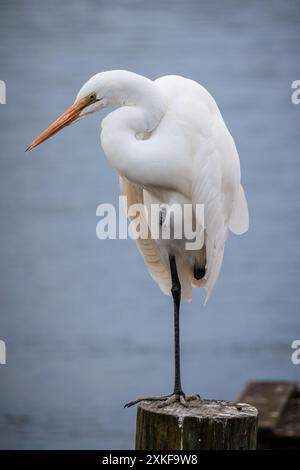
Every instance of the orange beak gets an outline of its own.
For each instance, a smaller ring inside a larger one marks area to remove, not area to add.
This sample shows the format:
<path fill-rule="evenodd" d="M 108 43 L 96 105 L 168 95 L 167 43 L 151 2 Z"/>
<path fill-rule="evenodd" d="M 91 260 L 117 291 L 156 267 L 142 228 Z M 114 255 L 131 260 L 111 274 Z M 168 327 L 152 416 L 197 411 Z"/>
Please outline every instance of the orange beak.
<path fill-rule="evenodd" d="M 51 137 L 65 127 L 68 126 L 78 119 L 82 110 L 90 103 L 90 97 L 86 97 L 77 101 L 71 106 L 54 122 L 34 140 L 31 144 L 26 150 L 26 152 L 31 150 L 39 145 L 43 142 Z"/>

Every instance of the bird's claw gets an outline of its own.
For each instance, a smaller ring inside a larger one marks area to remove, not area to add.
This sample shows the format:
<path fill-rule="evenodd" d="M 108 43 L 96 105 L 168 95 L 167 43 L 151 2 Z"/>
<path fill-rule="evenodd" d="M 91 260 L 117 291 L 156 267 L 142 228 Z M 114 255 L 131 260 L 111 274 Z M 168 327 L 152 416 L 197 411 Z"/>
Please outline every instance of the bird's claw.
<path fill-rule="evenodd" d="M 187 407 L 189 402 L 197 400 L 201 400 L 201 398 L 199 394 L 192 395 L 188 396 L 183 393 L 173 393 L 171 394 L 162 396 L 154 397 L 145 397 L 129 402 L 124 405 L 124 408 L 128 407 L 128 408 L 140 402 L 145 401 L 157 401 L 162 402 L 157 405 L 158 408 L 163 408 L 176 402 L 180 403 L 182 406 Z"/>
<path fill-rule="evenodd" d="M 159 406 L 157 407 L 162 408 L 176 402 L 179 402 L 182 406 L 187 407 L 188 407 L 189 402 L 191 402 L 197 400 L 201 400 L 201 399 L 200 395 L 196 394 L 196 395 L 187 396 L 184 394 L 173 394 L 167 400 L 160 404 L 157 405 Z"/>
<path fill-rule="evenodd" d="M 142 401 L 162 401 L 167 399 L 172 395 L 165 395 L 163 396 L 145 397 L 134 400 L 129 402 L 124 405 L 124 408 L 130 407 Z"/>

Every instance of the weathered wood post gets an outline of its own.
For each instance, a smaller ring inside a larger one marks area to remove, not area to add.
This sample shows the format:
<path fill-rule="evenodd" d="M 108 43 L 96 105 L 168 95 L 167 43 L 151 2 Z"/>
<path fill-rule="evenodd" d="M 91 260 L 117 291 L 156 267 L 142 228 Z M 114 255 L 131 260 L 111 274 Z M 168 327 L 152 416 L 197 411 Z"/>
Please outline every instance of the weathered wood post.
<path fill-rule="evenodd" d="M 160 401 L 144 401 L 139 404 L 137 410 L 136 439 L 136 449 L 144 450 L 256 450 L 257 425 L 258 413 L 256 408 L 244 403 L 214 400 L 196 400 L 188 403 L 188 408 L 176 403 L 163 408 L 159 408 Z"/>

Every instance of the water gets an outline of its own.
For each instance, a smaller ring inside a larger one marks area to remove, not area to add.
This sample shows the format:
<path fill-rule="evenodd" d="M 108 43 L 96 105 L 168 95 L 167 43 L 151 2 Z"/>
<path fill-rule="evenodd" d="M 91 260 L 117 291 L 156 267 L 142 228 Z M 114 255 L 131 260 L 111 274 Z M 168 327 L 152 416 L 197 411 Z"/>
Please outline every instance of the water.
<path fill-rule="evenodd" d="M 119 191 L 117 177 L 105 160 L 99 145 L 99 116 L 67 129 L 36 151 L 25 155 L 24 150 L 31 140 L 71 103 L 82 84 L 95 72 L 123 67 L 153 78 L 170 73 L 182 74 L 200 81 L 214 95 L 235 138 L 241 158 L 244 184 L 250 205 L 251 229 L 246 236 L 229 238 L 222 273 L 209 304 L 203 309 L 203 293 L 195 290 L 193 303 L 182 306 L 183 385 L 187 392 L 197 392 L 207 398 L 235 399 L 250 379 L 298 379 L 300 369 L 290 362 L 292 340 L 299 338 L 299 287 L 300 249 L 299 186 L 300 182 L 299 133 L 300 108 L 291 103 L 291 82 L 299 78 L 299 31 L 300 7 L 297 1 L 249 2 L 227 1 L 226 6 L 214 1 L 101 1 L 43 2 L 2 0 L 0 20 L 0 78 L 7 82 L 7 104 L 0 107 L 1 168 L 0 181 L 1 245 L 0 336 L 7 344 L 7 366 L 0 366 L 0 448 L 133 448 L 135 409 L 123 410 L 123 403 L 140 395 L 170 392 L 172 384 L 172 317 L 170 301 L 153 284 L 132 241 L 98 241 L 95 235 L 97 204 L 101 202 L 117 203 Z"/>

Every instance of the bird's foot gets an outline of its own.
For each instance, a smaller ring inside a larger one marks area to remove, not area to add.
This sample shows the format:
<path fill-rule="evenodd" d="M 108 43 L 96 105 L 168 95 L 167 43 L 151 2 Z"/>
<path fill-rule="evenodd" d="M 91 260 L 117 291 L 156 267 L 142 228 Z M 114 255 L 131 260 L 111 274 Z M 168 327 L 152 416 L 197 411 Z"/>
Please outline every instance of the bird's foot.
<path fill-rule="evenodd" d="M 157 406 L 159 408 L 163 408 L 171 404 L 176 403 L 180 403 L 183 407 L 188 407 L 189 403 L 196 400 L 201 400 L 201 399 L 200 395 L 192 395 L 188 396 L 183 393 L 174 393 L 170 395 L 166 398 L 167 399 L 161 401 Z"/>
<path fill-rule="evenodd" d="M 162 408 L 167 406 L 176 402 L 180 403 L 183 406 L 188 407 L 188 403 L 197 400 L 201 400 L 201 398 L 199 394 L 187 396 L 182 392 L 180 393 L 174 393 L 167 395 L 152 397 L 145 397 L 137 399 L 133 401 L 129 402 L 124 405 L 124 408 L 133 406 L 134 405 L 140 402 L 145 401 L 157 401 L 161 402 L 157 405 L 158 408 Z"/>

